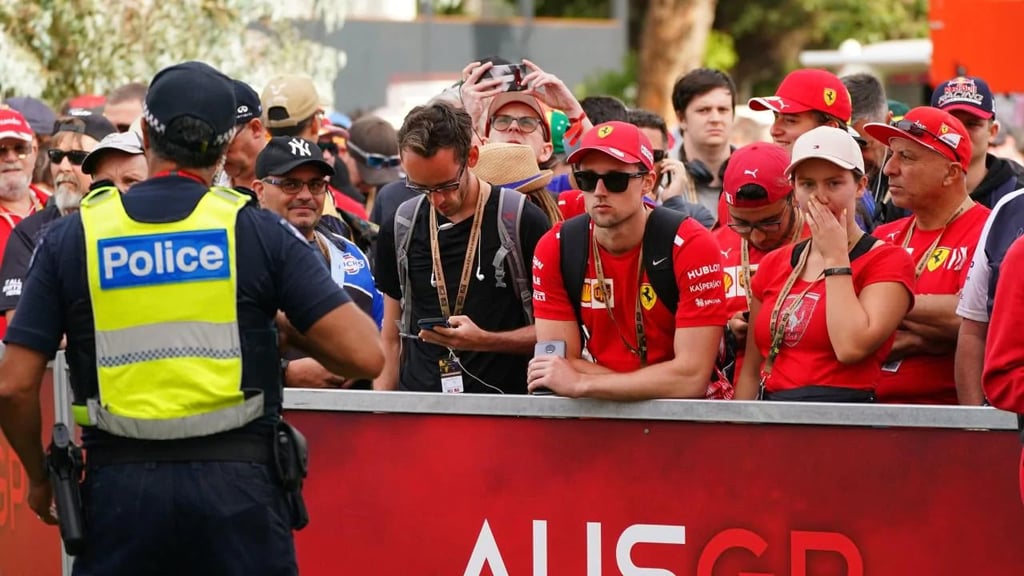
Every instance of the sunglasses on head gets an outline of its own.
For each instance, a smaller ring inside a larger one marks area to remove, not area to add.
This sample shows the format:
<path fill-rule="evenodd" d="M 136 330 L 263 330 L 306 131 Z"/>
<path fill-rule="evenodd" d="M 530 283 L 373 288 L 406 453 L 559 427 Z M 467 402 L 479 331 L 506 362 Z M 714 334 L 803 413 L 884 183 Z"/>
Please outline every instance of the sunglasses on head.
<path fill-rule="evenodd" d="M 63 160 L 66 157 L 72 165 L 81 166 L 89 152 L 81 150 L 63 150 L 52 148 L 47 151 L 50 161 L 54 164 L 60 164 Z"/>
<path fill-rule="evenodd" d="M 392 156 L 387 156 L 375 153 L 369 153 L 363 150 L 350 141 L 346 145 L 348 150 L 355 153 L 368 167 L 375 170 L 392 168 L 400 166 L 401 162 L 400 156 L 396 155 Z"/>
<path fill-rule="evenodd" d="M 3 158 L 7 156 L 8 152 L 13 151 L 16 156 L 20 159 L 26 158 L 32 151 L 32 145 L 28 143 L 22 143 L 20 144 L 16 144 L 12 146 L 0 145 L 0 158 Z"/>
<path fill-rule="evenodd" d="M 895 128 L 908 133 L 916 137 L 929 136 L 934 140 L 939 142 L 944 146 L 951 151 L 958 162 L 962 161 L 960 156 L 955 147 L 951 145 L 929 130 L 922 124 L 918 121 L 904 120 L 900 120 L 892 124 Z"/>
<path fill-rule="evenodd" d="M 603 174 L 599 174 L 593 171 L 586 170 L 584 171 L 575 171 L 574 176 L 579 189 L 585 192 L 594 192 L 599 181 L 603 181 L 605 189 L 609 192 L 614 193 L 620 193 L 627 190 L 632 179 L 641 178 L 649 173 L 645 171 L 637 172 L 627 172 L 611 171 Z"/>

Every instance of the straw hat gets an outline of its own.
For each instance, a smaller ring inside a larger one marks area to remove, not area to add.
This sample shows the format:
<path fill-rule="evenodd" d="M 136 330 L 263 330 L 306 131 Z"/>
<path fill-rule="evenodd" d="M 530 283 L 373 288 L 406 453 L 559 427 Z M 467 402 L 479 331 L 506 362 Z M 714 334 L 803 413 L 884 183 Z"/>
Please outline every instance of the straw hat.
<path fill-rule="evenodd" d="M 506 143 L 490 143 L 479 148 L 479 158 L 476 165 L 472 170 L 475 175 L 489 183 L 526 193 L 545 188 L 553 178 L 553 172 L 549 170 L 540 170 L 533 149 L 527 145 Z"/>

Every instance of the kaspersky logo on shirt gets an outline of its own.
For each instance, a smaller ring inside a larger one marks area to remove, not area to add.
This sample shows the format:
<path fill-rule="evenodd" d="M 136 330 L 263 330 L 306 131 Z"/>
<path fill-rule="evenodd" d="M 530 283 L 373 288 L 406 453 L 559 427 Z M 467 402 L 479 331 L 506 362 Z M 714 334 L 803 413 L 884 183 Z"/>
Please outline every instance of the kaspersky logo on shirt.
<path fill-rule="evenodd" d="M 105 239 L 98 242 L 100 261 L 100 286 L 104 289 L 110 289 L 217 279 L 225 279 L 230 276 L 227 234 L 226 230 L 205 230 L 163 234 Z"/>

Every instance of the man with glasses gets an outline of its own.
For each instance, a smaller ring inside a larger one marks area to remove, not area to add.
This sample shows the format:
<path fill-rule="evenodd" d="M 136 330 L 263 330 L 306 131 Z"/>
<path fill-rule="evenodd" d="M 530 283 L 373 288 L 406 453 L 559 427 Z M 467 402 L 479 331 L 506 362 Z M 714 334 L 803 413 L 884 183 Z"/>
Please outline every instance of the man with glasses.
<path fill-rule="evenodd" d="M 642 199 L 656 185 L 651 142 L 635 125 L 615 121 L 601 124 L 586 132 L 579 148 L 568 159 L 578 185 L 585 195 L 586 213 L 558 225 L 538 243 L 533 264 L 537 341 L 564 341 L 565 357 L 547 356 L 532 359 L 528 375 L 530 391 L 548 389 L 562 396 L 625 400 L 660 398 L 704 398 L 709 390 L 727 315 L 722 277 L 722 260 L 712 235 L 696 221 L 660 207 L 651 212 Z M 569 258 L 585 260 L 580 292 L 567 285 Z M 668 270 L 677 290 L 674 302 L 666 302 L 671 294 L 655 287 L 654 272 Z M 676 218 L 666 236 L 653 233 L 655 218 L 664 221 L 666 214 Z M 582 240 L 586 256 L 574 254 L 565 244 Z M 659 238 L 656 244 L 647 242 L 648 235 Z"/>
<path fill-rule="evenodd" d="M 723 194 L 729 213 L 728 225 L 717 228 L 713 234 L 718 243 L 724 264 L 724 281 L 729 315 L 727 344 L 735 355 L 735 375 L 740 373 L 747 334 L 751 295 L 749 291 L 750 282 L 764 256 L 770 252 L 806 237 L 809 232 L 795 203 L 792 184 L 785 174 L 790 158 L 786 150 L 774 144 L 760 142 L 747 145 L 733 152 L 724 175 Z"/>
<path fill-rule="evenodd" d="M 509 258 L 504 258 L 498 214 L 509 197 L 521 202 L 518 231 L 521 262 L 531 262 L 535 245 L 550 225 L 545 213 L 514 190 L 494 188 L 471 173 L 480 153 L 472 143 L 472 120 L 467 113 L 444 102 L 414 108 L 398 132 L 399 148 L 408 188 L 418 193 L 384 221 L 380 229 L 374 269 L 379 287 L 386 297 L 382 336 L 386 357 L 386 367 L 374 388 L 413 391 L 492 393 L 526 393 L 526 364 L 536 342 L 534 328 L 524 309 L 529 297 L 516 288 Z"/>
<path fill-rule="evenodd" d="M 330 270 L 332 279 L 347 292 L 351 299 L 380 327 L 383 313 L 383 297 L 375 287 L 368 259 L 356 245 L 339 235 L 317 229 L 328 188 L 328 179 L 335 171 L 323 158 L 315 142 L 293 137 L 277 137 L 269 140 L 257 159 L 254 167 L 256 179 L 250 184 L 264 208 L 278 214 L 294 227 L 315 250 Z M 285 386 L 309 388 L 369 388 L 370 381 L 355 381 L 334 375 L 314 359 L 294 348 L 285 351 Z"/>
<path fill-rule="evenodd" d="M 882 369 L 876 392 L 879 402 L 899 403 L 956 404 L 958 400 L 954 379 L 954 355 L 960 322 L 956 312 L 958 294 L 963 288 L 978 240 L 989 210 L 968 197 L 966 178 L 972 155 L 971 135 L 961 122 L 949 113 L 932 107 L 917 107 L 909 111 L 903 119 L 893 124 L 870 123 L 864 126 L 868 134 L 888 146 L 892 154 L 882 170 L 889 180 L 889 189 L 894 206 L 910 210 L 911 216 L 880 226 L 873 235 L 906 248 L 916 264 L 915 302 L 897 331 L 892 351 Z"/>

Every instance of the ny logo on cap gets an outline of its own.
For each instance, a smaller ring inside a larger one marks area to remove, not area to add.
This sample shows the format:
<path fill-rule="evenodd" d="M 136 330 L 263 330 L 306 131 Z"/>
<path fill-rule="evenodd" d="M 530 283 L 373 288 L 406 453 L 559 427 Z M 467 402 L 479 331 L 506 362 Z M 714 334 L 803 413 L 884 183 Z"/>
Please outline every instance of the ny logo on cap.
<path fill-rule="evenodd" d="M 826 105 L 831 106 L 835 103 L 837 96 L 836 90 L 827 87 L 824 91 L 823 95 Z"/>
<path fill-rule="evenodd" d="M 291 154 L 294 156 L 299 156 L 308 157 L 312 155 L 308 142 L 298 138 L 293 138 L 289 141 L 289 145 L 291 148 Z"/>

